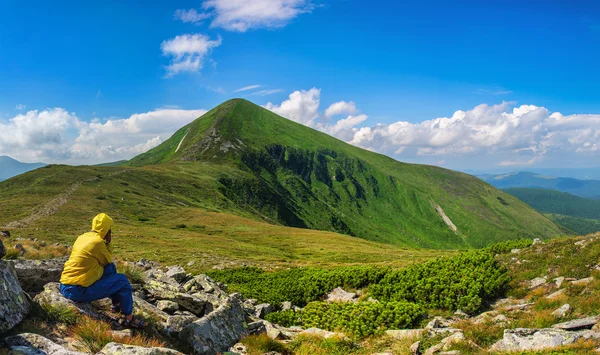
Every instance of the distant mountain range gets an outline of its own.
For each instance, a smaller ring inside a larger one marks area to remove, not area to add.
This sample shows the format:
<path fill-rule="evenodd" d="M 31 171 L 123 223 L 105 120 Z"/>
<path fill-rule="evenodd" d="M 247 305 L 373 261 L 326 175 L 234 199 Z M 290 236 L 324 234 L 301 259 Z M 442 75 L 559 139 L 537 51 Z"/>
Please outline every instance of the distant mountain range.
<path fill-rule="evenodd" d="M 572 178 L 568 178 L 549 176 L 531 172 L 516 172 L 512 173 L 476 175 L 481 179 L 500 189 L 517 188 L 551 189 L 590 199 L 600 200 L 600 180 L 581 180 Z"/>
<path fill-rule="evenodd" d="M 45 166 L 47 164 L 39 163 L 24 163 L 7 156 L 0 156 L 0 181 L 5 180 L 17 175 Z"/>

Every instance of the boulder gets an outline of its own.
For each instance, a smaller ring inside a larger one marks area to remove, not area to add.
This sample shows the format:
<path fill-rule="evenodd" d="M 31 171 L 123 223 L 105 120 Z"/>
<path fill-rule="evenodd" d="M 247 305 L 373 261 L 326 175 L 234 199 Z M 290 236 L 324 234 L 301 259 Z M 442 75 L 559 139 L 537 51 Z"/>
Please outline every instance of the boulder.
<path fill-rule="evenodd" d="M 435 354 L 441 351 L 447 351 L 452 346 L 458 343 L 465 342 L 467 341 L 466 338 L 462 332 L 457 332 L 441 340 L 439 344 L 433 346 L 426 350 L 424 354 L 427 355 Z"/>
<path fill-rule="evenodd" d="M 185 271 L 181 266 L 177 265 L 173 266 L 172 266 L 167 269 L 166 276 L 173 278 L 176 282 L 180 283 L 184 282 L 187 277 L 187 275 Z"/>
<path fill-rule="evenodd" d="M 410 348 L 411 355 L 420 355 L 421 353 L 421 342 L 419 341 L 417 341 L 411 345 Z"/>
<path fill-rule="evenodd" d="M 541 286 L 546 284 L 547 282 L 547 277 L 537 277 L 539 278 L 535 278 L 529 281 L 529 289 L 533 289 Z"/>
<path fill-rule="evenodd" d="M 24 260 L 22 259 L 9 261 L 13 264 L 22 287 L 24 291 L 36 293 L 42 291 L 45 285 L 51 282 L 59 282 L 63 268 L 67 258 L 55 258 L 57 259 L 43 260 Z"/>
<path fill-rule="evenodd" d="M 10 231 L 6 230 L 4 230 L 0 232 L 0 236 L 4 238 L 10 238 L 11 234 Z"/>
<path fill-rule="evenodd" d="M 173 315 L 168 317 L 166 323 L 167 327 L 171 333 L 179 333 L 188 325 L 199 319 L 199 318 L 193 315 L 188 315 L 183 314 L 179 315 Z"/>
<path fill-rule="evenodd" d="M 0 259 L 2 259 L 6 254 L 6 249 L 3 244 L 1 240 L 0 241 Z"/>
<path fill-rule="evenodd" d="M 589 277 L 581 279 L 572 281 L 571 280 L 571 284 L 578 286 L 583 286 L 587 285 L 593 281 L 593 277 Z"/>
<path fill-rule="evenodd" d="M 238 294 L 232 294 L 225 303 L 225 304 L 206 316 L 186 326 L 180 334 L 180 340 L 188 346 L 193 354 L 200 355 L 214 355 L 226 351 L 235 344 L 248 333 L 245 324 L 245 314 L 242 307 L 241 296 Z"/>
<path fill-rule="evenodd" d="M 263 318 L 267 315 L 273 312 L 273 309 L 271 305 L 267 303 L 263 303 L 263 304 L 256 305 L 254 308 L 254 315 L 259 318 Z"/>
<path fill-rule="evenodd" d="M 89 303 L 81 303 L 72 301 L 64 297 L 60 292 L 60 288 L 59 283 L 50 283 L 45 285 L 42 292 L 37 295 L 33 300 L 43 308 L 61 308 L 68 307 L 81 314 L 89 316 L 98 319 L 106 319 L 106 317 Z"/>
<path fill-rule="evenodd" d="M 299 334 L 303 335 L 314 336 L 326 339 L 333 338 L 348 339 L 345 334 L 341 333 L 333 332 L 317 328 L 309 328 L 304 330 Z"/>
<path fill-rule="evenodd" d="M 425 326 L 425 330 L 426 329 L 445 328 L 450 326 L 454 323 L 453 322 L 442 317 L 436 316 Z"/>
<path fill-rule="evenodd" d="M 247 353 L 247 348 L 244 344 L 240 343 L 237 343 L 229 349 L 229 352 L 236 354 L 246 355 Z"/>
<path fill-rule="evenodd" d="M 150 295 L 159 300 L 167 300 L 178 304 L 178 306 L 191 312 L 200 317 L 205 314 L 206 301 L 196 296 L 185 293 L 185 290 L 180 285 L 149 278 L 144 286 Z"/>
<path fill-rule="evenodd" d="M 563 282 L 565 281 L 565 277 L 561 276 L 559 277 L 554 278 L 555 284 L 557 288 L 559 288 L 561 287 Z"/>
<path fill-rule="evenodd" d="M 491 319 L 494 324 L 505 325 L 503 324 L 508 324 L 509 322 L 508 318 L 504 315 L 500 314 Z"/>
<path fill-rule="evenodd" d="M 455 317 L 461 319 L 468 319 L 469 317 L 469 315 L 463 311 L 459 309 L 452 315 Z"/>
<path fill-rule="evenodd" d="M 23 245 L 19 243 L 18 243 L 14 245 L 14 249 L 18 250 L 19 251 L 21 256 L 25 254 L 27 252 Z"/>
<path fill-rule="evenodd" d="M 31 333 L 24 333 L 14 336 L 8 337 L 4 340 L 11 350 L 11 354 L 36 355 L 86 355 L 86 353 L 78 352 L 69 350 L 62 346 L 40 335 Z"/>
<path fill-rule="evenodd" d="M 425 330 L 423 329 L 403 329 L 399 330 L 386 330 L 384 334 L 396 340 L 401 340 L 411 338 L 416 338 L 421 337 L 421 336 Z"/>
<path fill-rule="evenodd" d="M 179 305 L 176 303 L 172 301 L 166 300 L 160 300 L 156 302 L 156 307 L 160 310 L 167 313 L 172 314 L 176 311 L 179 310 Z"/>
<path fill-rule="evenodd" d="M 287 301 L 285 301 L 281 303 L 281 309 L 282 311 L 291 310 L 293 306 L 291 302 Z"/>
<path fill-rule="evenodd" d="M 101 350 L 95 355 L 184 355 L 176 350 L 171 349 L 155 347 L 142 347 L 138 346 L 126 345 L 112 342 L 108 344 Z"/>
<path fill-rule="evenodd" d="M 552 316 L 553 315 L 558 318 L 562 318 L 569 314 L 569 313 L 571 310 L 570 304 L 565 304 L 552 312 Z"/>
<path fill-rule="evenodd" d="M 494 344 L 490 349 L 492 351 L 514 351 L 537 350 L 542 350 L 566 345 L 574 343 L 582 339 L 598 339 L 600 334 L 590 330 L 576 331 L 569 331 L 561 329 L 536 329 L 518 328 L 516 329 L 505 329 L 503 338 Z"/>
<path fill-rule="evenodd" d="M 11 264 L 5 261 L 0 261 L 0 333 L 7 331 L 11 329 L 18 324 L 29 314 L 30 306 L 27 296 L 23 291 L 19 283 L 16 272 Z"/>
<path fill-rule="evenodd" d="M 565 289 L 561 289 L 557 291 L 547 296 L 546 295 L 546 299 L 550 299 L 550 300 L 558 298 L 564 295 L 565 295 Z"/>
<path fill-rule="evenodd" d="M 532 243 L 532 247 L 533 246 L 540 244 L 544 244 L 544 242 L 539 238 L 535 238 Z"/>
<path fill-rule="evenodd" d="M 226 290 L 222 287 L 220 283 L 216 282 L 206 275 L 202 274 L 195 276 L 184 284 L 184 289 L 189 292 L 197 292 L 199 291 L 207 293 L 214 294 L 219 297 L 227 298 L 228 296 Z"/>
<path fill-rule="evenodd" d="M 570 321 L 556 324 L 551 327 L 553 328 L 573 331 L 575 330 L 590 329 L 600 320 L 599 316 L 591 316 L 593 317 L 588 317 L 580 319 Z"/>
<path fill-rule="evenodd" d="M 344 290 L 340 287 L 337 287 L 331 292 L 326 296 L 326 301 L 329 302 L 356 302 L 357 300 L 357 295 L 356 293 L 348 292 Z"/>

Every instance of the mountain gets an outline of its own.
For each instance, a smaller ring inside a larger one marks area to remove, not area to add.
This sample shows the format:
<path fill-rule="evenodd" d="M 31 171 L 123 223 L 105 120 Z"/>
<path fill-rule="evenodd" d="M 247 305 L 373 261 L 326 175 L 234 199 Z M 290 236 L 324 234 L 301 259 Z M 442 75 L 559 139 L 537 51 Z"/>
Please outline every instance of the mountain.
<path fill-rule="evenodd" d="M 600 199 L 600 180 L 581 180 L 570 178 L 566 178 L 550 176 L 529 172 L 514 172 L 516 173 L 478 175 L 478 177 L 498 188 L 503 189 L 516 187 L 521 188 L 551 189 L 569 193 L 580 197 L 596 199 Z"/>
<path fill-rule="evenodd" d="M 16 160 L 7 156 L 0 156 L 0 181 L 4 180 L 23 173 L 45 166 L 45 164 L 41 163 L 23 163 Z"/>
<path fill-rule="evenodd" d="M 78 167 L 50 166 L 0 186 L 0 205 L 6 204 L 0 214 L 0 224 L 20 225 L 16 218 L 24 219 L 30 225 L 27 215 L 33 209 L 40 210 L 39 204 L 58 194 L 70 193 L 69 202 L 58 211 L 63 219 L 57 222 L 68 227 L 104 208 L 128 223 L 130 232 L 144 225 L 158 227 L 193 224 L 189 220 L 202 211 L 231 214 L 285 226 L 336 232 L 369 240 L 409 247 L 432 248 L 461 248 L 480 247 L 499 241 L 524 237 L 548 238 L 565 233 L 557 225 L 513 196 L 502 192 L 475 177 L 437 167 L 402 163 L 386 156 L 361 149 L 279 116 L 246 100 L 236 99 L 225 102 L 179 130 L 162 144 L 118 167 Z M 40 222 L 55 229 L 53 217 L 42 216 Z M 32 199 L 37 198 L 34 188 L 46 195 L 35 204 Z"/>
<path fill-rule="evenodd" d="M 546 189 L 512 188 L 503 190 L 518 198 L 540 212 L 548 214 L 548 217 L 564 227 L 574 231 L 581 235 L 585 235 L 600 231 L 600 201 L 588 199 L 562 192 Z"/>

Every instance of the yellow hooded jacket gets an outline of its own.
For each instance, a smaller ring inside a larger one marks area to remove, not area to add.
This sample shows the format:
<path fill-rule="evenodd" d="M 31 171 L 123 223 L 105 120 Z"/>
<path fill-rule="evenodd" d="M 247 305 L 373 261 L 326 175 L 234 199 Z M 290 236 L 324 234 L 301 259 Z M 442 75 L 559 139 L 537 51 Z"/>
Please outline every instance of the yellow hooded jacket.
<path fill-rule="evenodd" d="M 88 287 L 94 283 L 102 277 L 104 271 L 104 267 L 112 262 L 112 243 L 106 244 L 104 238 L 115 223 L 107 214 L 101 213 L 94 218 L 92 222 L 92 231 L 79 236 L 73 246 L 71 254 L 64 267 L 61 277 L 60 282 L 66 285 L 78 285 Z"/>

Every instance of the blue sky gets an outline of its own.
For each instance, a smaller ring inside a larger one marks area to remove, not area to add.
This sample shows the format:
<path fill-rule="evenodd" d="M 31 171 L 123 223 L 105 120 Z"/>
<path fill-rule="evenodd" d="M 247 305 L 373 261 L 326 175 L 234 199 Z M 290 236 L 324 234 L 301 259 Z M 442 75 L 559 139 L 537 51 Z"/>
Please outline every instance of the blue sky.
<path fill-rule="evenodd" d="M 279 0 L 240 1 L 236 0 L 173 1 L 150 5 L 141 1 L 57 1 L 7 1 L 0 3 L 0 129 L 14 131 L 13 139 L 0 139 L 0 152 L 25 161 L 67 162 L 75 164 L 128 158 L 161 142 L 180 125 L 229 98 L 242 96 L 278 113 L 349 142 L 406 161 L 435 164 L 457 169 L 491 168 L 556 167 L 566 160 L 576 167 L 599 165 L 600 133 L 596 128 L 600 122 L 600 3 L 591 1 L 454 1 L 395 2 Z M 336 115 L 324 115 L 330 105 L 342 102 Z M 261 85 L 255 89 L 235 92 L 241 88 Z"/>

